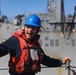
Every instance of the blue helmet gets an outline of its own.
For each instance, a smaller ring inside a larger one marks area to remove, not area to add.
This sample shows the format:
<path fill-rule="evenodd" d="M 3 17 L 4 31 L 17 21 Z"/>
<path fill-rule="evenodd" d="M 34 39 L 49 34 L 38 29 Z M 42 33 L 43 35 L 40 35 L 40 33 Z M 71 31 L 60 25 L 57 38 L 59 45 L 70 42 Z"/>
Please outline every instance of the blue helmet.
<path fill-rule="evenodd" d="M 33 14 L 29 16 L 26 20 L 24 24 L 24 25 L 28 25 L 37 27 L 41 27 L 41 21 L 39 17 L 37 15 Z"/>

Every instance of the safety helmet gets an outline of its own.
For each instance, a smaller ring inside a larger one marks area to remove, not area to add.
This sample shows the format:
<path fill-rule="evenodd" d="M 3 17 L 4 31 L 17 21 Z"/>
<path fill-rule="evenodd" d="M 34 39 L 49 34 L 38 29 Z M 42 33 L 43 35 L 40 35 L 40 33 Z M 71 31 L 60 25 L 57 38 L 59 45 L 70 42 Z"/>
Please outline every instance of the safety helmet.
<path fill-rule="evenodd" d="M 26 20 L 24 24 L 24 25 L 28 25 L 37 27 L 41 27 L 41 21 L 39 17 L 37 15 L 33 14 L 29 16 Z"/>

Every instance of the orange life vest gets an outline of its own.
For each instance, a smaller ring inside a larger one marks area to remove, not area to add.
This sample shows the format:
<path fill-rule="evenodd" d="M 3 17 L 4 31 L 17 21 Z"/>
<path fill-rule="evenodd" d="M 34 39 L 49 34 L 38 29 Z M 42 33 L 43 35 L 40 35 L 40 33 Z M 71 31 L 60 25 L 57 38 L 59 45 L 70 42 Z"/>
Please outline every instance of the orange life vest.
<path fill-rule="evenodd" d="M 27 43 L 26 43 L 25 39 L 21 38 L 21 37 L 14 34 L 14 36 L 16 36 L 19 40 L 20 42 L 21 54 L 19 57 L 15 57 L 11 55 L 10 54 L 9 68 L 15 72 L 19 73 L 26 72 L 39 72 L 41 69 L 40 62 L 41 64 L 43 55 L 42 50 L 39 49 L 37 45 L 34 45 L 33 47 Z"/>

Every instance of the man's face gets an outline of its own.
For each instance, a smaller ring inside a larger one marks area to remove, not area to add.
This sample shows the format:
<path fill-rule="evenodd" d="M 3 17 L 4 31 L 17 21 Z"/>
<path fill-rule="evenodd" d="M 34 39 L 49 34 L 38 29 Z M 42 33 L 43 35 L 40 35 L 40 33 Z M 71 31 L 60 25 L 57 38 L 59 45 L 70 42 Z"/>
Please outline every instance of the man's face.
<path fill-rule="evenodd" d="M 38 28 L 36 27 L 31 26 L 27 25 L 24 27 L 25 33 L 25 37 L 29 40 L 31 40 L 36 34 L 38 30 Z"/>

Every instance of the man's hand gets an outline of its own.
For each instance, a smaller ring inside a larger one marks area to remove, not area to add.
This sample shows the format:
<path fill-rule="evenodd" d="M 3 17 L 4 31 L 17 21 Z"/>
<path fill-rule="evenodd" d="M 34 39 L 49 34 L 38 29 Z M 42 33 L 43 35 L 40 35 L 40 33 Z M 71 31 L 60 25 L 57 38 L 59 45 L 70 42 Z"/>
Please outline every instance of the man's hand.
<path fill-rule="evenodd" d="M 62 64 L 67 64 L 65 63 L 69 60 L 70 61 L 72 60 L 68 57 L 64 57 L 62 61 Z"/>

